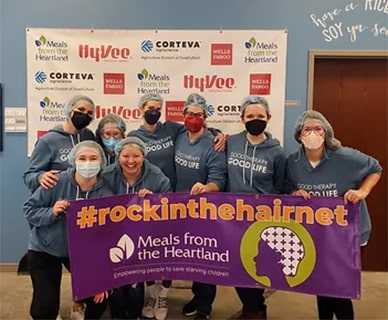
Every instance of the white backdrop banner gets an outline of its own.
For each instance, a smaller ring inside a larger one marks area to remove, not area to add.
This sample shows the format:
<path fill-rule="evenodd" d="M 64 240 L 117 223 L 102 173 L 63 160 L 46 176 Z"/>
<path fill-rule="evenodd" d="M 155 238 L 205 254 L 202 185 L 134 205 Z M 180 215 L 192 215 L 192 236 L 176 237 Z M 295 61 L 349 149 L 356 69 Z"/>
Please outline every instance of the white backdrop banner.
<path fill-rule="evenodd" d="M 37 139 L 54 126 L 63 123 L 66 118 L 63 111 L 66 102 L 75 95 L 82 94 L 90 96 L 96 104 L 96 118 L 91 125 L 91 130 L 95 129 L 100 118 L 111 112 L 118 114 L 126 121 L 128 131 L 139 128 L 141 115 L 137 103 L 141 95 L 148 93 L 160 93 L 165 101 L 164 111 L 161 120 L 182 121 L 182 108 L 185 100 L 190 93 L 197 92 L 205 97 L 208 104 L 208 126 L 221 129 L 226 135 L 240 132 L 243 128 L 240 119 L 240 105 L 244 97 L 251 94 L 263 96 L 268 100 L 272 116 L 268 129 L 278 140 L 283 141 L 287 36 L 287 30 L 107 30 L 75 29 L 46 29 L 30 28 L 26 30 L 27 50 L 27 97 L 28 119 L 28 155 L 30 155 Z"/>

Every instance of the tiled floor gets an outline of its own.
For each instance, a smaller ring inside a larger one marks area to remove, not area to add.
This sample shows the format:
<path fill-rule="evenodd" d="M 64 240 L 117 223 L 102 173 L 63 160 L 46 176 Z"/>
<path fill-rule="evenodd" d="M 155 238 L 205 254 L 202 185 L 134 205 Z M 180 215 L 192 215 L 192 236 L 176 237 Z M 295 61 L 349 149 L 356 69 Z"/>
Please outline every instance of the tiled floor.
<path fill-rule="evenodd" d="M 27 276 L 18 276 L 14 273 L 8 272 L 0 272 L 0 319 L 29 319 L 28 310 L 31 297 L 31 289 L 30 278 Z M 356 319 L 388 319 L 388 273 L 364 272 L 362 276 L 362 299 L 358 301 L 354 301 Z M 315 297 L 308 295 L 277 291 L 267 300 L 268 310 L 268 319 L 317 319 L 316 310 Z M 222 287 L 218 287 L 217 295 L 213 307 L 212 320 L 221 319 L 226 320 L 239 310 L 241 306 L 236 294 L 233 288 Z M 191 297 L 191 289 L 173 288 L 170 295 L 169 300 L 170 306 L 168 319 L 184 319 L 181 313 L 181 308 Z M 66 273 L 63 278 L 62 293 L 62 300 L 61 313 L 64 320 L 69 319 L 71 301 L 70 286 L 70 277 Z"/>

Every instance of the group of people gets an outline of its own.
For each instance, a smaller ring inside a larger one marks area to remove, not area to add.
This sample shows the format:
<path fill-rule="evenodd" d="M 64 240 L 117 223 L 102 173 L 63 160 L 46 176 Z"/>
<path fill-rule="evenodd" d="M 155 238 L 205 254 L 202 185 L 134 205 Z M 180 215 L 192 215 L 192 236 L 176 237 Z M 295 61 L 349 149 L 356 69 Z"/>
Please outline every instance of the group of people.
<path fill-rule="evenodd" d="M 139 107 L 143 116 L 143 122 L 140 128 L 127 132 L 125 121 L 116 114 L 108 114 L 99 121 L 95 134 L 87 128 L 94 117 L 95 107 L 93 102 L 88 96 L 76 96 L 65 106 L 66 122 L 52 129 L 37 142 L 31 156 L 29 165 L 24 174 L 24 181 L 31 191 L 31 196 L 24 204 L 23 208 L 25 216 L 31 227 L 31 235 L 28 247 L 28 260 L 33 289 L 33 293 L 30 314 L 33 319 L 55 319 L 59 316 L 62 264 L 70 271 L 71 264 L 68 255 L 65 212 L 71 200 L 132 193 L 142 197 L 152 193 L 187 192 L 193 195 L 210 192 L 223 192 L 269 194 L 292 194 L 308 200 L 311 196 L 308 190 L 302 190 L 300 186 L 311 184 L 335 184 L 339 196 L 343 196 L 346 202 L 361 203 L 361 245 L 365 246 L 369 237 L 371 226 L 365 199 L 379 179 L 382 169 L 377 160 L 356 150 L 345 147 L 335 138 L 332 127 L 323 115 L 315 111 L 306 111 L 299 118 L 295 126 L 295 139 L 301 145 L 299 150 L 287 157 L 278 140 L 266 130 L 271 114 L 268 102 L 261 96 L 247 96 L 241 104 L 241 120 L 245 127 L 242 132 L 232 135 L 226 140 L 219 130 L 206 127 L 207 105 L 204 96 L 194 93 L 188 96 L 183 108 L 184 124 L 168 121 L 160 122 L 163 100 L 159 94 L 148 94 L 140 98 Z M 142 316 L 146 318 L 166 319 L 168 312 L 168 294 L 172 280 L 163 280 L 160 284 L 153 282 L 128 284 L 74 303 L 72 310 L 74 319 L 100 319 L 108 304 L 113 319 L 137 319 Z M 193 281 L 192 289 L 193 297 L 182 309 L 183 315 L 197 319 L 209 319 L 216 294 L 216 285 Z M 267 315 L 263 288 L 235 288 L 242 303 L 242 310 L 237 319 L 266 319 Z M 317 301 L 319 319 L 354 319 L 352 300 L 318 296 Z M 186 166 L 188 159 L 196 165 Z M 255 170 L 263 165 L 266 170 Z"/>

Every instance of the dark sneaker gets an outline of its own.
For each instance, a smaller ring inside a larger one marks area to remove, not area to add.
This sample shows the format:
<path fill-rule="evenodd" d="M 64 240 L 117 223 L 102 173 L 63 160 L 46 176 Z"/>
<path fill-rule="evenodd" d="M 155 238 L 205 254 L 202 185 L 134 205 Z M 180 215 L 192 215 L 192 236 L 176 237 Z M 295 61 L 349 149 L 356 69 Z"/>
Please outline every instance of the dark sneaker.
<path fill-rule="evenodd" d="M 198 312 L 195 317 L 194 319 L 197 320 L 208 320 L 210 318 L 209 315 L 205 314 L 201 312 Z"/>
<path fill-rule="evenodd" d="M 197 300 L 193 298 L 191 301 L 184 305 L 182 312 L 185 316 L 189 317 L 197 314 L 198 301 Z"/>

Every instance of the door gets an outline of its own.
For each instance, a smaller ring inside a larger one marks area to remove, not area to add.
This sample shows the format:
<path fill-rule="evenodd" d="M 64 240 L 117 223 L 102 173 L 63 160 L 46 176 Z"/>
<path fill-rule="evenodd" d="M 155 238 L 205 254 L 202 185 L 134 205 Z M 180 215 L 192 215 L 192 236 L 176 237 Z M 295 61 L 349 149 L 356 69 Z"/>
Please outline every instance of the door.
<path fill-rule="evenodd" d="M 336 136 L 344 146 L 352 147 L 379 160 L 380 164 L 383 168 L 383 174 L 379 182 L 367 198 L 367 202 L 372 221 L 372 231 L 370 240 L 364 251 L 362 264 L 363 270 L 384 271 L 388 270 L 387 259 L 388 248 L 387 243 L 387 218 L 388 214 L 387 203 L 387 172 L 388 168 L 387 153 L 388 146 L 387 135 L 387 127 L 388 89 L 387 72 L 388 68 L 387 57 L 338 57 L 332 58 L 325 57 L 314 59 L 314 68 L 312 102 L 313 109 L 323 113 L 332 125 Z"/>

